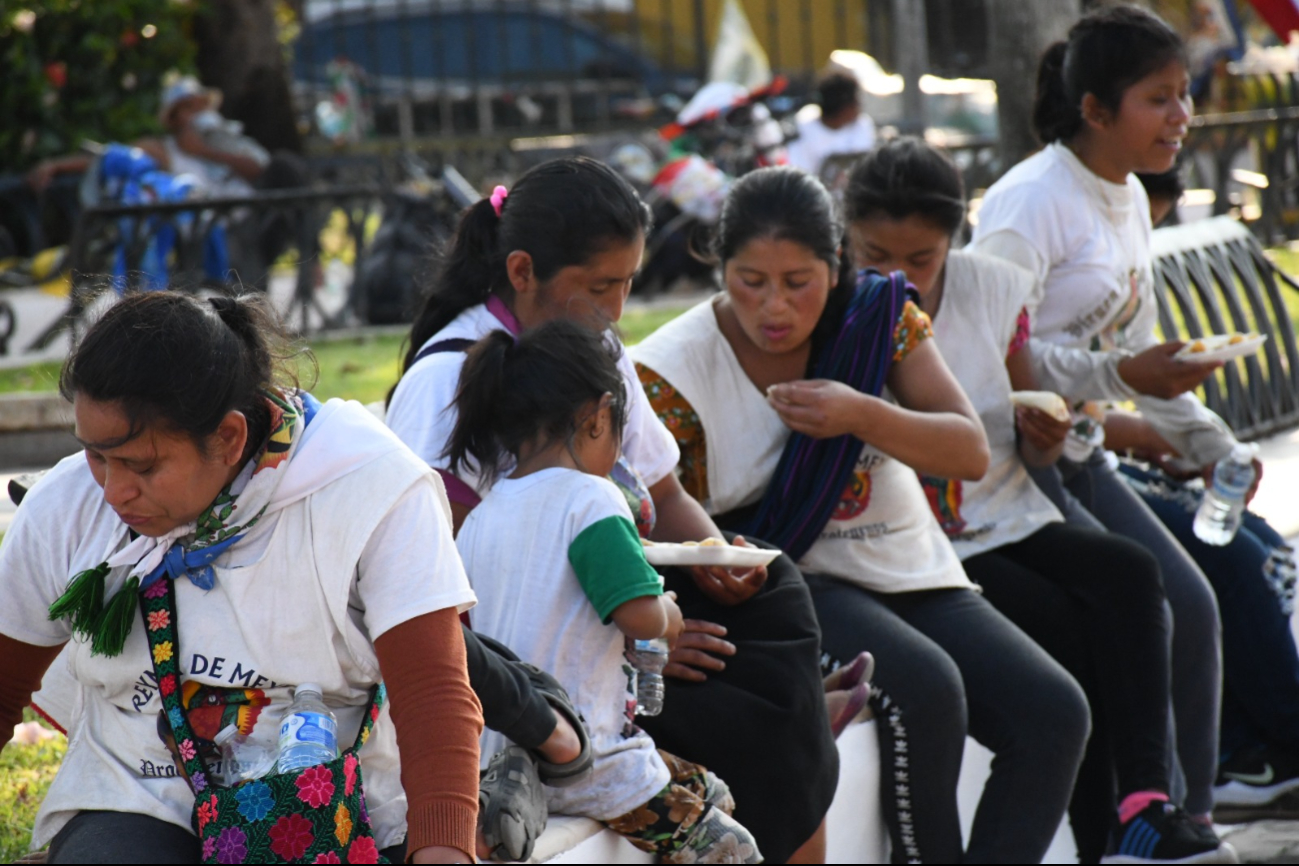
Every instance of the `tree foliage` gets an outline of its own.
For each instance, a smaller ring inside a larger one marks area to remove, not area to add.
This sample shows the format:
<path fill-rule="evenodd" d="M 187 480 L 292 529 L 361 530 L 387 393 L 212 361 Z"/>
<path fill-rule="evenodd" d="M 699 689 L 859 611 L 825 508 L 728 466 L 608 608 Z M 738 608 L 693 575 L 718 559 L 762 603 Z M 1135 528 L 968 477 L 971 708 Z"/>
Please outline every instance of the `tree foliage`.
<path fill-rule="evenodd" d="M 194 51 L 190 33 L 193 8 L 189 0 L 6 0 L 0 4 L 0 64 L 5 82 L 0 88 L 0 171 L 20 171 L 47 157 L 72 152 L 85 141 L 128 141 L 160 131 L 157 112 L 164 75 L 170 70 L 192 71 Z"/>

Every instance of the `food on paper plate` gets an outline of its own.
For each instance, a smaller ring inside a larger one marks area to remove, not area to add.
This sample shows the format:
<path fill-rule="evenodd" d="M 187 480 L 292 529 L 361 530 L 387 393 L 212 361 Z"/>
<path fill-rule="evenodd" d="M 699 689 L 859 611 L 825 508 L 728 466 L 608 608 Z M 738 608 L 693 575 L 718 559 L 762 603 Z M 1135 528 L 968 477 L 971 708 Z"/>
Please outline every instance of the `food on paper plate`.
<path fill-rule="evenodd" d="M 1071 419 L 1068 407 L 1063 398 L 1059 395 L 1052 392 L 1040 391 L 1016 391 L 1011 394 L 1012 405 L 1036 409 L 1051 416 L 1061 422 L 1067 422 Z"/>
<path fill-rule="evenodd" d="M 1266 336 L 1252 331 L 1225 334 L 1209 335 L 1194 339 L 1187 343 L 1173 355 L 1175 359 L 1206 363 L 1230 360 L 1248 355 L 1258 351 L 1266 341 Z"/>
<path fill-rule="evenodd" d="M 726 540 L 714 537 L 709 537 L 700 542 L 699 546 L 704 547 L 723 547 L 727 546 Z"/>

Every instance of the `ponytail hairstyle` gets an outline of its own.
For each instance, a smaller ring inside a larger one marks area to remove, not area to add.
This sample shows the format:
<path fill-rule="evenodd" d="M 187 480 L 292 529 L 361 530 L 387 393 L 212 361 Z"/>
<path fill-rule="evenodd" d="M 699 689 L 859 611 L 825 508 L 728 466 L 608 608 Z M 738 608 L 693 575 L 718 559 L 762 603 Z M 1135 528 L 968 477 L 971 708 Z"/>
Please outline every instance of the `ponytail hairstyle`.
<path fill-rule="evenodd" d="M 65 362 L 58 381 L 61 395 L 70 401 L 79 396 L 120 406 L 129 420 L 129 434 L 111 446 L 121 445 L 139 435 L 147 427 L 157 423 L 188 436 L 204 456 L 209 438 L 228 412 L 241 411 L 248 423 L 247 457 L 261 447 L 270 432 L 270 409 L 263 395 L 271 389 L 296 389 L 296 376 L 287 362 L 307 352 L 295 349 L 262 295 L 250 294 L 204 300 L 170 290 L 127 294 L 92 325 Z"/>
<path fill-rule="evenodd" d="M 946 154 L 919 138 L 907 136 L 889 141 L 859 160 L 851 171 L 844 199 L 845 213 L 850 223 L 883 215 L 893 220 L 902 220 L 915 214 L 940 228 L 949 235 L 954 235 L 964 223 L 966 212 L 963 182 L 959 170 Z"/>
<path fill-rule="evenodd" d="M 442 456 L 449 459 L 449 470 L 454 474 L 462 467 L 472 472 L 470 458 L 489 485 L 496 480 L 507 455 L 517 459 L 522 446 L 540 440 L 547 444 L 563 440 L 569 448 L 582 420 L 582 410 L 608 393 L 612 395 L 611 414 L 613 428 L 620 436 L 626 422 L 627 396 L 623 378 L 617 366 L 620 350 L 617 343 L 591 328 L 559 318 L 525 332 L 518 340 L 503 330 L 490 333 L 469 350 L 460 378 L 454 403 L 458 416 L 450 441 Z"/>
<path fill-rule="evenodd" d="M 512 251 L 525 251 L 532 257 L 534 276 L 543 283 L 564 267 L 584 264 L 595 254 L 616 243 L 630 243 L 650 229 L 652 213 L 628 182 L 609 166 L 587 157 L 569 157 L 546 162 L 527 171 L 517 180 L 498 210 L 490 198 L 481 200 L 462 213 L 456 234 L 413 324 L 402 373 L 412 365 L 421 347 L 466 309 L 485 302 L 493 293 L 509 300 L 513 295 L 505 260 Z"/>
<path fill-rule="evenodd" d="M 1110 111 L 1117 113 L 1125 91 L 1134 84 L 1173 61 L 1187 62 L 1186 48 L 1180 36 L 1157 15 L 1135 6 L 1120 5 L 1105 8 L 1084 17 L 1070 28 L 1067 40 L 1057 42 L 1047 49 L 1039 65 L 1033 122 L 1038 137 L 1044 144 L 1069 140 L 1083 128 L 1081 104 L 1085 94 L 1090 93 Z"/>

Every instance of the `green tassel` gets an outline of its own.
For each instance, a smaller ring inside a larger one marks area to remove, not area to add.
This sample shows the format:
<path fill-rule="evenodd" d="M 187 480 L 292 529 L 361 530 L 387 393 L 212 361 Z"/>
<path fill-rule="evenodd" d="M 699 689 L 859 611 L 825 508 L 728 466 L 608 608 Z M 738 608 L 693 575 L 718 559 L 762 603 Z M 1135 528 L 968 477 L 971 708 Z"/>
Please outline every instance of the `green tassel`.
<path fill-rule="evenodd" d="M 89 634 L 102 614 L 105 580 L 110 570 L 107 564 L 102 562 L 99 566 L 79 573 L 73 578 L 64 594 L 49 607 L 49 619 L 54 620 L 68 618 L 75 633 L 83 635 Z"/>
<path fill-rule="evenodd" d="M 132 576 L 108 603 L 94 626 L 91 645 L 92 654 L 113 657 L 121 654 L 126 640 L 134 624 L 138 603 L 139 577 Z"/>

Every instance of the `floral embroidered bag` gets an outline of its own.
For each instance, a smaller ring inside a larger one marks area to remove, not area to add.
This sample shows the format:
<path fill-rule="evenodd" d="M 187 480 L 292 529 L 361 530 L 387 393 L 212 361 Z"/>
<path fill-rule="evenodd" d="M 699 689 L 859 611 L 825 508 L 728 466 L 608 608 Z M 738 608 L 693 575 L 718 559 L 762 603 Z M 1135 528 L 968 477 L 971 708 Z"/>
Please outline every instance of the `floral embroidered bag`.
<path fill-rule="evenodd" d="M 355 743 L 333 761 L 284 774 L 272 774 L 231 788 L 212 783 L 181 701 L 178 634 L 173 581 L 160 580 L 139 596 L 167 723 L 176 741 L 174 750 L 196 798 L 191 822 L 202 844 L 202 860 L 209 864 L 267 863 L 378 863 L 387 861 L 380 856 L 369 822 L 357 752 L 367 740 L 387 694 L 382 684 L 376 686 Z"/>

